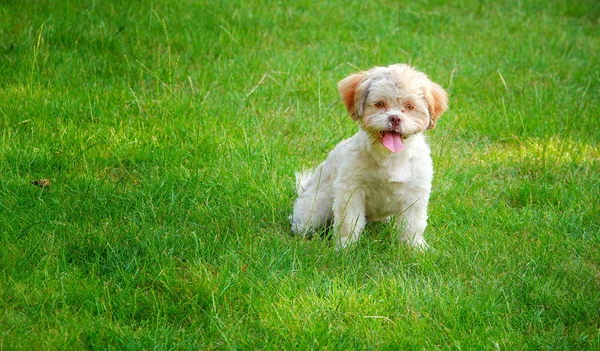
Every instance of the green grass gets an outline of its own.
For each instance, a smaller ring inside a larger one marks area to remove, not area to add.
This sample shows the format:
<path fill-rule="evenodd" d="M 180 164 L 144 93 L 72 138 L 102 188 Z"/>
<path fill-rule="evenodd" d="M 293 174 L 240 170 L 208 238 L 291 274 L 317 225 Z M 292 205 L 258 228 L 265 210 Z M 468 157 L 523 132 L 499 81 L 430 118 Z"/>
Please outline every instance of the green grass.
<path fill-rule="evenodd" d="M 509 349 L 600 349 L 600 93 L 600 7 L 592 1 L 479 1 L 367 2 L 329 1 L 316 4 L 309 1 L 66 1 L 0 1 L 0 350 L 103 349 Z M 451 108 L 429 134 L 436 170 L 426 238 L 433 249 L 422 254 L 396 244 L 391 226 L 371 225 L 356 248 L 336 253 L 326 239 L 303 240 L 291 236 L 287 218 L 294 200 L 294 170 L 316 165 L 334 145 L 357 130 L 337 97 L 336 82 L 356 70 L 399 62 L 411 63 L 449 91 Z M 50 178 L 51 187 L 42 189 L 30 182 Z"/>

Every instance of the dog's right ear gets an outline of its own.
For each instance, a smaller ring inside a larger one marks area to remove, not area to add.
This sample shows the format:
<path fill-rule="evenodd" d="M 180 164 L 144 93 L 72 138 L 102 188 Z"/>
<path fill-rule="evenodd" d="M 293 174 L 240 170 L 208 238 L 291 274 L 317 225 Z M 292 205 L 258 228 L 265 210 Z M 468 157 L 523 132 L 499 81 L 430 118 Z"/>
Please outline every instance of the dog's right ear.
<path fill-rule="evenodd" d="M 361 103 L 362 98 L 361 98 L 365 90 L 360 88 L 360 84 L 367 78 L 367 72 L 361 72 L 359 73 L 353 74 L 341 80 L 338 84 L 338 90 L 341 98 L 345 106 L 353 120 L 358 120 L 362 113 L 363 106 L 364 102 Z"/>
<path fill-rule="evenodd" d="M 438 118 L 447 110 L 448 106 L 448 95 L 444 89 L 439 85 L 432 82 L 430 88 L 425 90 L 424 95 L 426 101 L 430 112 L 430 121 L 429 125 L 427 129 L 433 129 L 436 125 Z"/>

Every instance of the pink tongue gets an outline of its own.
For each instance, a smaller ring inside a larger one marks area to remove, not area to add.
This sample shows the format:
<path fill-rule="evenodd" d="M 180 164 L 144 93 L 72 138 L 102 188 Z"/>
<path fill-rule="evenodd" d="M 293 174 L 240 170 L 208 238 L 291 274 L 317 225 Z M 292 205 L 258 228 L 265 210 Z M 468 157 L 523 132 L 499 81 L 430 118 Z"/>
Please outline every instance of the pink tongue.
<path fill-rule="evenodd" d="M 391 151 L 395 153 L 402 150 L 404 147 L 399 133 L 395 132 L 384 132 L 384 134 L 382 142 L 385 147 Z"/>

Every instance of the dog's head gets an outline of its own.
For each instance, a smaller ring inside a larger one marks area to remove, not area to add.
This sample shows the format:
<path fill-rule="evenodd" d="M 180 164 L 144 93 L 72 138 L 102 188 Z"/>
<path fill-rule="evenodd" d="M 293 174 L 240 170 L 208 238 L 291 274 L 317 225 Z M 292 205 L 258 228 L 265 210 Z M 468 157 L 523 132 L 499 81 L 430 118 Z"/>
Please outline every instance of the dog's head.
<path fill-rule="evenodd" d="M 424 73 L 420 72 L 405 64 L 397 64 L 386 67 L 376 67 L 368 71 L 356 73 L 345 78 L 338 83 L 338 89 L 341 97 L 349 113 L 362 129 L 369 133 L 372 139 L 379 141 L 392 152 L 402 151 L 403 145 L 402 140 L 416 134 L 435 127 L 438 119 L 447 108 L 447 94 L 442 87 L 430 80 Z"/>

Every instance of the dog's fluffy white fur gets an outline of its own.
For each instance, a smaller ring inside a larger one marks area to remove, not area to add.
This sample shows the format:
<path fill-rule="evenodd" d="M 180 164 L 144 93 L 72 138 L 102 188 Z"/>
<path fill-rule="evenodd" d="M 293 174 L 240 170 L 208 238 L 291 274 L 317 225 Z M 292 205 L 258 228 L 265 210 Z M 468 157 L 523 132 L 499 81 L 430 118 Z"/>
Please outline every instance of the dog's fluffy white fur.
<path fill-rule="evenodd" d="M 418 248 L 428 248 L 423 236 L 427 223 L 427 210 L 433 174 L 433 166 L 429 147 L 423 134 L 425 130 L 434 128 L 438 119 L 447 108 L 447 95 L 443 88 L 429 79 L 426 75 L 405 64 L 397 64 L 386 67 L 378 67 L 351 75 L 338 83 L 339 93 L 352 119 L 358 123 L 359 130 L 354 136 L 341 142 L 331 151 L 326 160 L 313 170 L 296 174 L 298 194 L 291 219 L 292 230 L 295 234 L 306 235 L 323 226 L 333 223 L 337 248 L 343 248 L 357 241 L 367 221 L 376 221 L 396 217 L 400 240 Z"/>

